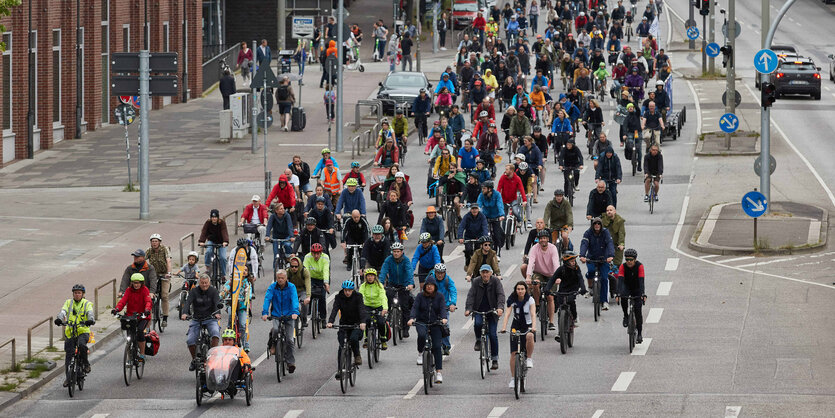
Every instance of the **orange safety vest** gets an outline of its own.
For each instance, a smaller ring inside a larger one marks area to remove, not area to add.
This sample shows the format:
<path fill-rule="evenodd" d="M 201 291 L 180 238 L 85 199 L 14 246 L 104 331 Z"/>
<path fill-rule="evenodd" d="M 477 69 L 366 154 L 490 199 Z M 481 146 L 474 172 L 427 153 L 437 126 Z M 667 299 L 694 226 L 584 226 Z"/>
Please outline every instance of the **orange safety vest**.
<path fill-rule="evenodd" d="M 338 169 L 332 168 L 330 172 L 326 167 L 322 172 L 322 182 L 324 189 L 330 193 L 331 195 L 335 195 L 341 192 L 342 187 L 340 186 L 342 185 L 338 177 Z"/>

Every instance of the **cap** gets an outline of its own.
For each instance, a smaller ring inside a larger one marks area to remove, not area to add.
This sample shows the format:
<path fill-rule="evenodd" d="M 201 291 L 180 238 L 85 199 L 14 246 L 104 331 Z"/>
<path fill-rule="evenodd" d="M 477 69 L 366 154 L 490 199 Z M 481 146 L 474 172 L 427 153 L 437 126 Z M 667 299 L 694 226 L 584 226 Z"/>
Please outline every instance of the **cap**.
<path fill-rule="evenodd" d="M 217 209 L 212 209 L 210 212 L 210 217 L 219 217 L 219 210 Z"/>
<path fill-rule="evenodd" d="M 492 267 L 491 266 L 487 264 L 483 264 L 480 268 L 479 271 L 487 271 L 492 273 L 493 271 Z"/>
<path fill-rule="evenodd" d="M 132 256 L 137 257 L 145 257 L 146 255 L 145 251 L 141 249 L 138 249 L 131 253 Z"/>
<path fill-rule="evenodd" d="M 253 195 L 251 199 L 253 201 L 260 201 L 260 196 L 256 194 L 257 195 Z"/>
<path fill-rule="evenodd" d="M 433 206 L 428 206 L 426 210 L 426 213 L 436 213 L 436 208 Z"/>
<path fill-rule="evenodd" d="M 403 172 L 399 171 L 395 174 L 395 178 L 404 178 L 405 180 L 405 174 Z"/>
<path fill-rule="evenodd" d="M 325 163 L 326 166 L 332 166 L 334 165 L 332 160 L 328 159 Z"/>

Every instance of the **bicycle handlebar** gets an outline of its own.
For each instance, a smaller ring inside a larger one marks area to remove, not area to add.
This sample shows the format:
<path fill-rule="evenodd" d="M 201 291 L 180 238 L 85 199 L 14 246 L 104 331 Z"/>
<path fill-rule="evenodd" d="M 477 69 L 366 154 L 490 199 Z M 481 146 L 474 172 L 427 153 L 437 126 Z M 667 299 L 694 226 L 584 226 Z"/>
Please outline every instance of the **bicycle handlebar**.
<path fill-rule="evenodd" d="M 269 317 L 268 315 L 268 320 L 274 320 L 285 321 L 294 320 L 291 318 L 293 317 L 289 315 L 279 316 L 274 316 L 270 315 Z"/>

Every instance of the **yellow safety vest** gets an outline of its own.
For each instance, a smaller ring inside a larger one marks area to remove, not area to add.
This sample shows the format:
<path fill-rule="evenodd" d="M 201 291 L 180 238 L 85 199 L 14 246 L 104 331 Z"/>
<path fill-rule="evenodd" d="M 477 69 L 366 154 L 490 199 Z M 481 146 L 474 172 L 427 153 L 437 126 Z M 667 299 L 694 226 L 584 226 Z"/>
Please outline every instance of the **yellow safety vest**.
<path fill-rule="evenodd" d="M 75 324 L 76 322 L 80 323 L 77 329 L 78 335 L 72 335 L 73 330 L 73 326 L 65 326 L 65 336 L 68 338 L 73 338 L 85 333 L 90 333 L 89 327 L 82 325 L 88 319 L 87 312 L 92 310 L 91 304 L 88 300 L 84 299 L 76 303 L 73 299 L 68 299 L 65 303 L 62 309 L 67 315 L 67 324 Z"/>

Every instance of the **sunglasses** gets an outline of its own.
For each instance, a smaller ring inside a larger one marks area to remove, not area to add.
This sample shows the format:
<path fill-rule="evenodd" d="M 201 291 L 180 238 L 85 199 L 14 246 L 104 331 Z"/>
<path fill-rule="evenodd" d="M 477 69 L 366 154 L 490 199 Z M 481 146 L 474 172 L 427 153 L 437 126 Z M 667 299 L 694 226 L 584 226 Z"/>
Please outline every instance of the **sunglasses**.
<path fill-rule="evenodd" d="M 625 258 L 625 260 L 629 262 L 630 261 L 635 261 L 635 258 Z"/>
<path fill-rule="evenodd" d="M 290 265 L 289 268 L 294 269 L 296 269 L 300 267 L 298 266 Z"/>

